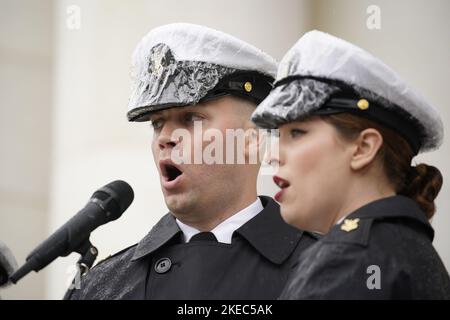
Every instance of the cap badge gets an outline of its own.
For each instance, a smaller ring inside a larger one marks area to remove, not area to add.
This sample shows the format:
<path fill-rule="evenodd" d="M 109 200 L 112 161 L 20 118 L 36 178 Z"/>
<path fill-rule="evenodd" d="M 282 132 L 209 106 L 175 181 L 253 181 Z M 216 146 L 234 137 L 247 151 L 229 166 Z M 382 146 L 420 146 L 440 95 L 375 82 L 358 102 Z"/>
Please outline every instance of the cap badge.
<path fill-rule="evenodd" d="M 355 219 L 345 219 L 342 225 L 341 226 L 341 230 L 348 232 L 352 231 L 358 228 L 358 224 L 360 220 L 361 219 L 357 218 Z"/>
<path fill-rule="evenodd" d="M 357 103 L 358 108 L 361 110 L 365 110 L 369 108 L 369 102 L 365 99 L 360 99 Z"/>
<path fill-rule="evenodd" d="M 244 86 L 244 90 L 247 92 L 251 92 L 252 90 L 252 83 L 248 81 L 246 82 L 245 82 Z"/>
<path fill-rule="evenodd" d="M 161 76 L 165 68 L 172 64 L 176 63 L 175 59 L 169 47 L 164 44 L 159 44 L 151 48 L 149 65 L 148 69 L 149 73 L 153 74 L 157 77 Z"/>

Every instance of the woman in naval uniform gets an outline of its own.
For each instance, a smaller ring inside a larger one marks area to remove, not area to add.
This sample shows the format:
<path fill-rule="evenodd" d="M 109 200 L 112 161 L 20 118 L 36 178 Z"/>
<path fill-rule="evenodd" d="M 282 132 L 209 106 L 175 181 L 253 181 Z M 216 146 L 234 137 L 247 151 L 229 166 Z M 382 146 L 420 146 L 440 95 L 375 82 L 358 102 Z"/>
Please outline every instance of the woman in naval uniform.
<path fill-rule="evenodd" d="M 305 34 L 284 57 L 279 67 L 274 89 L 255 111 L 252 118 L 255 123 L 264 128 L 279 128 L 279 155 L 271 155 L 271 162 L 279 165 L 274 181 L 282 190 L 275 197 L 281 204 L 282 217 L 289 223 L 300 228 L 325 234 L 323 238 L 302 254 L 300 262 L 291 274 L 280 299 L 450 299 L 450 281 L 448 273 L 432 244 L 434 232 L 429 222 L 435 213 L 435 199 L 442 185 L 442 176 L 437 168 L 425 164 L 411 165 L 412 160 L 418 153 L 438 148 L 443 138 L 443 124 L 436 110 L 411 88 L 392 70 L 382 62 L 365 51 L 349 43 L 322 32 L 312 31 Z"/>

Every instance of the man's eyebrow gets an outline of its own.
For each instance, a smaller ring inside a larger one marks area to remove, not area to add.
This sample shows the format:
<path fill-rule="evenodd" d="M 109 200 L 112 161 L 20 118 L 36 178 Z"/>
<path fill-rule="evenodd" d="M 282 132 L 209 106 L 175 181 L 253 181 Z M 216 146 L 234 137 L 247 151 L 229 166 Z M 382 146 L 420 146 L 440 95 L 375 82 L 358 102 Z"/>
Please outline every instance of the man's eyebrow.
<path fill-rule="evenodd" d="M 162 112 L 158 111 L 156 111 L 149 115 L 149 119 L 153 119 L 151 118 L 157 116 L 162 116 L 163 114 Z"/>

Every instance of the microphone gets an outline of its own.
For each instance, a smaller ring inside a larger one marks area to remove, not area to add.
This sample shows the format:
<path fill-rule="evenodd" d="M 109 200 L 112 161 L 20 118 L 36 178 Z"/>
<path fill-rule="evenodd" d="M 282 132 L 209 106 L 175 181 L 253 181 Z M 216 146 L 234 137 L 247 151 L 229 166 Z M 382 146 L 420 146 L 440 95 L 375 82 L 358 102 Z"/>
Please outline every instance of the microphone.
<path fill-rule="evenodd" d="M 10 285 L 9 278 L 13 272 L 14 273 L 17 268 L 17 263 L 12 253 L 8 247 L 2 242 L 0 240 L 0 288 L 6 286 Z"/>
<path fill-rule="evenodd" d="M 133 190 L 129 184 L 120 180 L 112 182 L 97 190 L 92 196 L 84 208 L 80 211 L 29 254 L 24 265 L 15 272 L 10 278 L 11 282 L 15 284 L 20 279 L 33 270 L 37 272 L 46 266 L 58 257 L 66 256 L 73 252 L 85 253 L 79 251 L 83 250 L 83 245 L 89 238 L 91 232 L 101 225 L 107 223 L 120 217 L 125 210 L 129 207 L 134 198 L 134 194 Z"/>

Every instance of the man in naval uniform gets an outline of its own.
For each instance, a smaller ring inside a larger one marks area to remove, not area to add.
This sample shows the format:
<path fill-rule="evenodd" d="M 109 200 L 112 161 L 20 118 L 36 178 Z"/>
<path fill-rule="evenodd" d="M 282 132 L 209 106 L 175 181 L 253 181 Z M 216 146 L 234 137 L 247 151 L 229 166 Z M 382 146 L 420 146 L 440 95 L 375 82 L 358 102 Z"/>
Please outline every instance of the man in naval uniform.
<path fill-rule="evenodd" d="M 128 120 L 133 121 L 150 121 L 154 131 L 152 145 L 154 160 L 159 172 L 161 185 L 166 204 L 170 210 L 139 243 L 118 253 L 97 265 L 82 278 L 80 288 L 71 294 L 71 299 L 277 299 L 299 254 L 317 240 L 314 236 L 290 226 L 282 220 L 277 203 L 269 197 L 257 196 L 256 183 L 260 164 L 176 163 L 170 155 L 174 153 L 193 152 L 195 142 L 205 149 L 204 143 L 188 139 L 174 139 L 174 131 L 178 129 L 192 134 L 196 123 L 201 125 L 203 130 L 213 129 L 225 135 L 227 129 L 253 129 L 250 117 L 255 108 L 269 93 L 277 67 L 276 62 L 269 56 L 251 45 L 224 33 L 204 27 L 190 24 L 171 24 L 154 29 L 141 40 L 133 54 L 134 88 L 129 104 Z M 250 138 L 245 143 L 245 155 L 249 156 Z"/>

